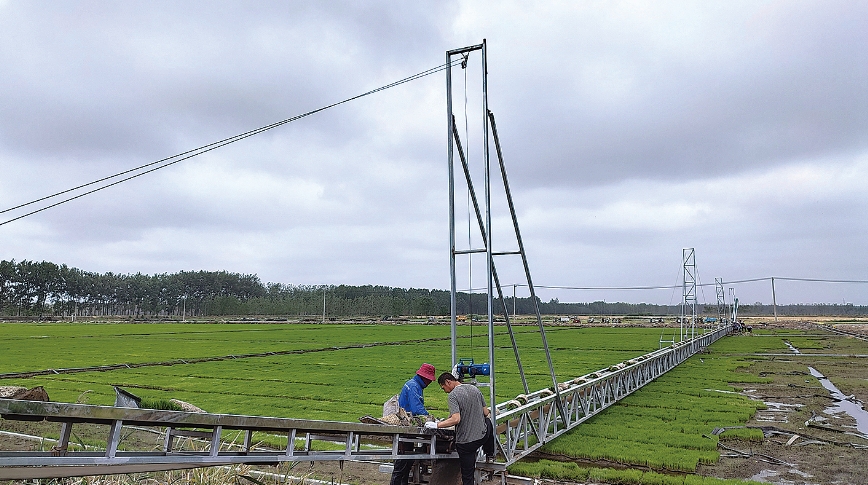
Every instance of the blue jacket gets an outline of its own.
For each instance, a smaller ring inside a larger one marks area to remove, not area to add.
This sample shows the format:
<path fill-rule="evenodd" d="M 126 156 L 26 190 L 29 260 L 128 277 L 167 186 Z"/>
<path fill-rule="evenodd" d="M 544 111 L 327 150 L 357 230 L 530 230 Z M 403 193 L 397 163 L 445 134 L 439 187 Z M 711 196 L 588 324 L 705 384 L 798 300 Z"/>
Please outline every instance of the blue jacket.
<path fill-rule="evenodd" d="M 404 385 L 398 397 L 398 404 L 407 411 L 413 414 L 420 415 L 429 415 L 424 406 L 423 390 L 426 385 L 420 376 L 414 374 L 414 377 L 408 380 Z"/>

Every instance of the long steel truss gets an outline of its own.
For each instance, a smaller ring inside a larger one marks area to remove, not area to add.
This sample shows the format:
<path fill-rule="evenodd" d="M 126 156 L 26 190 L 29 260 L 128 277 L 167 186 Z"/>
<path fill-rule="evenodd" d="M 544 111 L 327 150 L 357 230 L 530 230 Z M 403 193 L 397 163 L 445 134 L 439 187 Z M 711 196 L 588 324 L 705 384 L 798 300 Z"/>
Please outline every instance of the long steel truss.
<path fill-rule="evenodd" d="M 712 331 L 593 373 L 559 384 L 560 391 L 557 395 L 548 388 L 509 402 L 499 404 L 496 432 L 499 444 L 504 454 L 504 461 L 493 464 L 478 463 L 476 467 L 500 471 L 571 429 L 577 426 L 678 365 L 695 353 L 701 351 L 720 338 L 730 333 L 732 326 L 721 326 Z"/>

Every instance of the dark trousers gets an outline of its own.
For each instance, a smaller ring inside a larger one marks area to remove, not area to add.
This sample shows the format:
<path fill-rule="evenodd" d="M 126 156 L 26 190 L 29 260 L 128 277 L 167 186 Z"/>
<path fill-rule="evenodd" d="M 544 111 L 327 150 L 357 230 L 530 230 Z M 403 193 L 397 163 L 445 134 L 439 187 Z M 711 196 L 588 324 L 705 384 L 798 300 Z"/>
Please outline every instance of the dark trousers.
<path fill-rule="evenodd" d="M 394 460 L 393 471 L 391 476 L 390 485 L 408 485 L 409 475 L 415 460 Z"/>
<path fill-rule="evenodd" d="M 474 479 L 476 459 L 478 450 L 485 442 L 487 437 L 484 437 L 479 440 L 467 443 L 456 443 L 456 449 L 458 454 L 462 478 L 462 485 L 474 485 Z"/>

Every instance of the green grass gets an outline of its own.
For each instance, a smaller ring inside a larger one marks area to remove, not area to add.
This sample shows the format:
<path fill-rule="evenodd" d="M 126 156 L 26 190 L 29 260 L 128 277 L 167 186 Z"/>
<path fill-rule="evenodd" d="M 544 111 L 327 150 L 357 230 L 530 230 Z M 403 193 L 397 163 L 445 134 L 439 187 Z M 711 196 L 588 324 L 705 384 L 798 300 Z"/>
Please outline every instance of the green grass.
<path fill-rule="evenodd" d="M 2 385 L 44 386 L 53 400 L 108 405 L 115 401 L 113 385 L 121 386 L 155 405 L 173 398 L 189 402 L 210 412 L 345 421 L 354 421 L 366 414 L 380 416 L 383 402 L 397 392 L 423 361 L 434 364 L 438 373 L 449 370 L 449 326 L 411 325 L 198 324 L 52 324 L 0 324 L 4 337 L 4 351 L 0 353 L 0 371 L 9 372 L 127 363 L 153 362 L 284 351 L 317 350 L 305 353 L 245 358 L 176 365 L 162 365 L 1 380 Z M 582 459 L 614 461 L 626 465 L 693 473 L 698 465 L 717 462 L 717 439 L 757 439 L 756 430 L 731 429 L 719 437 L 710 433 L 714 428 L 743 425 L 762 404 L 737 394 L 740 386 L 768 380 L 743 372 L 751 365 L 753 353 L 788 351 L 783 338 L 802 348 L 819 348 L 823 341 L 790 330 L 784 337 L 771 332 L 722 339 L 711 346 L 709 354 L 697 355 L 609 409 L 544 447 L 543 451 Z M 658 349 L 660 329 L 553 327 L 546 330 L 554 367 L 561 382 Z M 707 481 L 691 475 L 670 475 L 634 470 L 587 469 L 553 462 L 537 462 L 539 476 L 554 478 L 559 474 L 587 474 L 588 479 L 613 483 L 737 483 L 722 481 Z M 531 392 L 551 386 L 547 363 L 536 327 L 516 327 L 516 338 Z M 509 338 L 504 328 L 497 328 L 497 402 L 504 402 L 523 392 Z M 487 340 L 483 328 L 462 326 L 459 330 L 458 356 L 487 361 Z M 437 417 L 447 416 L 446 395 L 434 386 L 425 393 L 426 407 Z M 340 348 L 360 344 L 372 344 L 361 348 Z M 372 345 L 388 341 L 394 345 Z"/>
<path fill-rule="evenodd" d="M 121 386 L 144 398 L 155 400 L 174 398 L 187 401 L 210 412 L 317 419 L 354 420 L 365 414 L 380 415 L 383 402 L 398 390 L 423 362 L 431 362 L 440 372 L 449 370 L 449 326 L 405 325 L 194 324 L 63 324 L 0 324 L 0 331 L 9 336 L 8 351 L 0 353 L 0 369 L 6 372 L 173 360 L 291 350 L 324 349 L 316 352 L 237 359 L 170 366 L 154 366 L 99 372 L 85 372 L 3 380 L 4 385 L 44 386 L 54 401 L 77 402 L 84 391 L 89 404 L 111 405 L 114 401 L 113 385 Z M 657 349 L 658 331 L 651 329 L 616 329 L 552 328 L 547 332 L 556 371 L 563 381 Z M 546 361 L 536 327 L 515 328 L 523 366 L 531 391 L 552 386 Z M 498 377 L 498 403 L 524 392 L 506 330 L 498 327 L 496 372 Z M 488 341 L 478 328 L 460 327 L 459 356 L 486 361 Z M 443 418 L 447 412 L 445 394 L 434 388 L 425 394 L 428 409 Z M 422 342 L 335 350 L 331 348 L 380 342 L 403 342 L 420 339 L 441 339 Z"/>
<path fill-rule="evenodd" d="M 721 479 L 693 475 L 671 474 L 664 474 L 652 471 L 645 471 L 637 469 L 594 468 L 582 467 L 575 463 L 546 460 L 541 460 L 537 462 L 519 462 L 509 467 L 509 473 L 523 476 L 537 478 L 544 478 L 562 481 L 604 483 L 631 485 L 757 485 L 761 482 Z"/>

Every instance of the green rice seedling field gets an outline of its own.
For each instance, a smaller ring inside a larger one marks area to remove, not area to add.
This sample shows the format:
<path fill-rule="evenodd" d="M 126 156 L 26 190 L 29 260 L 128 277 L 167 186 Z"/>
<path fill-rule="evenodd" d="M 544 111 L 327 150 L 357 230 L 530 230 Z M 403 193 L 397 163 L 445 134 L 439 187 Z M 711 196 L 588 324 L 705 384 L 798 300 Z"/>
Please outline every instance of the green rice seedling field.
<path fill-rule="evenodd" d="M 119 386 L 144 398 L 155 400 L 172 398 L 187 401 L 210 412 L 316 419 L 355 420 L 366 414 L 380 415 L 383 402 L 396 393 L 423 361 L 433 363 L 439 372 L 450 370 L 449 328 L 445 326 L 415 325 L 190 324 L 1 324 L 4 350 L 0 355 L 0 373 L 21 373 L 52 369 L 86 368 L 92 366 L 127 364 L 131 367 L 104 371 L 67 372 L 23 378 L 2 379 L 2 385 L 44 386 L 55 401 L 113 404 L 115 396 L 112 386 Z M 564 380 L 599 369 L 657 348 L 658 333 L 651 329 L 621 329 L 554 327 L 547 331 L 557 374 Z M 552 386 L 537 327 L 527 326 L 515 330 L 523 366 L 531 390 Z M 495 340 L 497 347 L 498 403 L 523 392 L 508 335 L 501 329 Z M 487 339 L 482 328 L 463 326 L 459 328 L 459 356 L 487 361 Z M 434 388 L 426 396 L 427 407 L 435 414 L 446 415 L 445 394 Z M 194 360 L 220 357 L 226 360 L 198 362 Z"/>
<path fill-rule="evenodd" d="M 211 412 L 331 420 L 354 421 L 365 414 L 380 416 L 383 402 L 397 392 L 423 361 L 434 364 L 438 373 L 448 370 L 450 358 L 449 327 L 433 325 L 321 324 L 17 324 L 0 324 L 3 339 L 0 373 L 29 372 L 55 368 L 60 373 L 0 379 L 0 385 L 44 386 L 52 400 L 107 405 L 115 401 L 113 386 L 120 386 L 152 402 L 180 399 Z M 718 439 L 762 440 L 762 431 L 738 428 L 717 436 L 713 429 L 744 425 L 763 404 L 739 394 L 740 387 L 770 380 L 745 371 L 761 352 L 788 352 L 787 341 L 804 351 L 822 351 L 822 343 L 802 332 L 790 330 L 763 335 L 726 337 L 616 405 L 541 449 L 541 460 L 516 463 L 514 473 L 553 478 L 618 475 L 616 483 L 677 483 L 656 472 L 679 472 L 683 484 L 699 466 L 718 462 Z M 560 381 L 590 373 L 659 348 L 660 328 L 558 327 L 546 329 L 553 362 Z M 552 386 L 537 327 L 520 325 L 514 330 L 531 391 Z M 504 328 L 494 337 L 497 348 L 497 402 L 504 402 L 523 392 L 510 342 Z M 487 361 L 485 328 L 463 326 L 459 328 L 459 356 Z M 431 386 L 425 396 L 428 409 L 437 417 L 447 416 L 446 394 Z M 128 364 L 114 370 L 64 372 L 59 369 Z M 637 469 L 600 471 L 613 464 Z"/>

